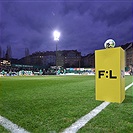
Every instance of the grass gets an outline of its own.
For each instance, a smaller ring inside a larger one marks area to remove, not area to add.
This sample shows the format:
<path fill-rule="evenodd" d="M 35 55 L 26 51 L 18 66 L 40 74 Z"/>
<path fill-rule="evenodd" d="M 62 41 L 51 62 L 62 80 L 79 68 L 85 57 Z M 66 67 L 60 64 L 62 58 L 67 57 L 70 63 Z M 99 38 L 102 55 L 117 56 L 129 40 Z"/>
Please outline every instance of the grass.
<path fill-rule="evenodd" d="M 0 126 L 0 133 L 10 133 L 5 129 L 3 128 L 5 127 Z"/>
<path fill-rule="evenodd" d="M 126 97 L 123 103 L 120 104 L 116 103 L 112 103 L 106 108 L 96 117 L 93 119 L 88 123 L 83 128 L 78 131 L 78 133 L 102 133 L 132 133 L 133 131 L 133 85 L 131 88 L 126 91 Z M 133 82 L 133 77 L 129 76 L 127 77 L 126 78 L 126 86 L 132 82 Z"/>
<path fill-rule="evenodd" d="M 95 100 L 95 77 L 93 76 L 46 76 L 38 77 L 1 77 L 0 81 L 0 95 L 1 93 L 0 102 L 1 100 L 0 107 L 0 115 L 4 116 L 16 124 L 33 133 L 42 133 L 57 132 L 57 133 L 62 131 L 69 126 L 78 119 L 86 114 L 102 102 Z M 126 99 L 122 104 L 118 104 L 114 103 L 109 105 L 106 109 L 95 118 L 90 121 L 86 126 L 82 128 L 79 132 L 91 132 L 96 133 L 101 131 L 104 132 L 112 132 L 112 133 L 124 131 L 129 131 L 133 128 L 131 118 L 132 111 L 131 107 L 132 105 L 132 101 L 131 88 L 126 93 Z M 132 82 L 132 77 L 128 76 L 126 79 L 126 86 Z M 6 130 L 2 127 L 0 127 L 0 132 L 6 133 Z M 120 127 L 116 127 L 122 125 L 123 129 Z"/>

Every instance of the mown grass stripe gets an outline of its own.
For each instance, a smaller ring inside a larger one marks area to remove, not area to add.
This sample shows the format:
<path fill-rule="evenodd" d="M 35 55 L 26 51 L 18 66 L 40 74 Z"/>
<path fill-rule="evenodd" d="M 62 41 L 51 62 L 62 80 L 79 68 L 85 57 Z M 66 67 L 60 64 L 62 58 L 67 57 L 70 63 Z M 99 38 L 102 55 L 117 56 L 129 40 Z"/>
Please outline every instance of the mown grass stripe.
<path fill-rule="evenodd" d="M 0 117 L 0 125 L 1 125 L 6 129 L 12 133 L 30 133 L 24 129 L 13 123 L 9 120 L 1 116 Z"/>
<path fill-rule="evenodd" d="M 86 122 L 87 123 L 93 118 L 97 115 L 111 103 L 109 102 L 104 102 L 98 106 L 91 111 L 89 113 L 82 117 L 74 123 L 69 127 L 65 129 L 62 133 L 75 133 L 84 126 L 85 126 Z M 126 87 L 125 86 L 125 90 L 126 90 L 132 86 L 133 84 L 133 82 L 130 84 Z"/>

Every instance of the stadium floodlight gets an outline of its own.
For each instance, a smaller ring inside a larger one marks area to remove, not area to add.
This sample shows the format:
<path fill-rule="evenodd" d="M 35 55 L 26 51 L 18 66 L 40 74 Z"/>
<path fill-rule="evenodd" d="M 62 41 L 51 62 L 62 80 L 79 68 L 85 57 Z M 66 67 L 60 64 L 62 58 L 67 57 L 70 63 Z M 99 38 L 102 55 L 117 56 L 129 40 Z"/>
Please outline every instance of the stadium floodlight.
<path fill-rule="evenodd" d="M 57 42 L 59 41 L 60 33 L 61 32 L 55 31 L 54 30 L 53 36 L 54 34 L 54 39 L 56 42 L 56 76 L 57 74 L 58 61 L 57 48 Z"/>
<path fill-rule="evenodd" d="M 55 31 L 54 32 L 54 39 L 55 41 L 59 41 L 60 33 L 61 32 Z"/>

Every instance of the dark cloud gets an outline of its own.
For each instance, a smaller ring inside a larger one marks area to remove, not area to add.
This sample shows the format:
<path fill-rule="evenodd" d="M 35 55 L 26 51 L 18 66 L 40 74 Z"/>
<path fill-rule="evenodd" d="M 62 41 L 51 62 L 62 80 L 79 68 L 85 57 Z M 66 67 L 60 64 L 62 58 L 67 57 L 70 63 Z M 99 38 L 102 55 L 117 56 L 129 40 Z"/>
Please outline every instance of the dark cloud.
<path fill-rule="evenodd" d="M 92 11 L 91 14 L 93 17 L 94 21 L 99 21 L 106 22 L 108 26 L 113 26 L 117 25 L 126 21 L 131 21 L 132 17 L 132 7 L 133 5 L 129 2 L 125 3 L 127 2 L 122 3 L 120 2 L 104 2 L 103 4 L 96 9 L 93 9 L 93 13 Z"/>
<path fill-rule="evenodd" d="M 79 50 L 83 54 L 87 54 L 90 52 L 94 52 L 95 49 L 103 48 L 103 44 L 108 38 L 112 38 L 116 41 L 117 45 L 121 45 L 125 43 L 133 41 L 132 34 L 132 30 L 133 26 L 132 22 L 133 16 L 132 11 L 133 5 L 131 1 L 127 1 L 100 1 L 102 2 L 94 1 L 95 2 L 89 1 L 85 1 L 81 2 L 75 1 L 71 2 L 71 1 L 64 2 L 60 1 L 59 2 L 49 1 L 51 2 L 45 1 L 28 1 L 21 2 L 23 1 L 5 2 L 0 2 L 0 33 L 1 35 L 0 40 L 0 44 L 3 49 L 8 45 L 12 45 L 14 57 L 20 57 L 24 56 L 24 49 L 29 48 L 31 53 L 37 51 L 48 51 L 55 50 L 55 43 L 53 39 L 53 32 L 55 29 L 60 31 L 61 35 L 60 40 L 58 44 L 58 49 L 61 50 L 71 49 L 75 49 Z"/>
<path fill-rule="evenodd" d="M 79 16 L 80 14 L 81 16 L 88 12 L 89 12 L 90 8 L 91 10 L 92 3 L 88 1 L 89 2 L 66 2 L 62 4 L 62 9 L 61 7 L 60 13 L 65 16 L 66 15 L 77 12 Z"/>
<path fill-rule="evenodd" d="M 37 15 L 34 15 L 31 13 L 35 11 L 33 10 L 29 10 L 25 9 L 24 11 L 24 7 L 23 3 L 22 5 L 18 3 L 4 3 L 3 6 L 6 13 L 11 15 L 14 19 L 18 25 L 25 27 L 27 29 L 31 30 L 35 30 L 37 32 L 41 33 L 42 29 L 44 26 L 44 21 L 43 23 L 39 20 L 41 19 L 38 19 Z"/>

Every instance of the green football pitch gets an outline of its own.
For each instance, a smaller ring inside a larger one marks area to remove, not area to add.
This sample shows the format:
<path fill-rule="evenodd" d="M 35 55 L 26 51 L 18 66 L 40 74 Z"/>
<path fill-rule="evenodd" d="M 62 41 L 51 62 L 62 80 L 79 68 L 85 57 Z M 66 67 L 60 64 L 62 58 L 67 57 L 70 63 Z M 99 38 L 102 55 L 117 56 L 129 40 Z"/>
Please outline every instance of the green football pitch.
<path fill-rule="evenodd" d="M 62 131 L 80 118 L 88 113 L 103 102 L 95 100 L 95 76 L 44 76 L 24 77 L 0 77 L 0 115 L 8 119 L 14 123 L 32 133 L 58 133 Z M 108 106 L 100 113 L 90 121 L 83 127 L 77 132 L 82 133 L 131 133 L 133 130 L 133 86 L 126 91 L 126 97 L 123 103 L 120 104 L 116 103 L 112 103 Z M 133 82 L 133 77 L 129 76 L 126 76 L 126 86 Z M 8 133 L 10 132 L 0 125 L 0 133 Z"/>

